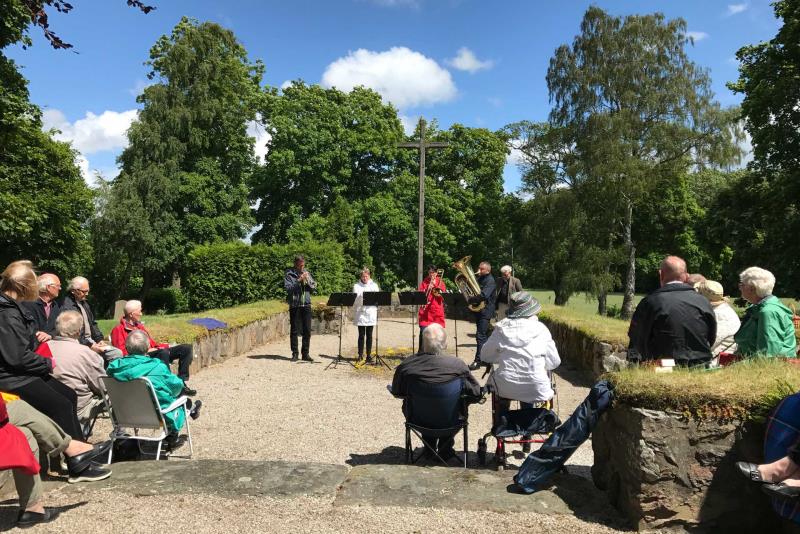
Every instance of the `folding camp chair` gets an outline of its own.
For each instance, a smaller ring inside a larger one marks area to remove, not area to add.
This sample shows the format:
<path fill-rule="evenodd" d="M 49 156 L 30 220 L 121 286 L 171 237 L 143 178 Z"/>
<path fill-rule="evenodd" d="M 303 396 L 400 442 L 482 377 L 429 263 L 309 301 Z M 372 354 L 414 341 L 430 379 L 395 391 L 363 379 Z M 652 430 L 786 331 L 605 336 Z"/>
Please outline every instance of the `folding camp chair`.
<path fill-rule="evenodd" d="M 163 441 L 168 435 L 164 414 L 177 409 L 184 411 L 189 447 L 189 455 L 175 457 L 191 458 L 193 453 L 187 406 L 188 397 L 182 396 L 165 408 L 160 408 L 156 394 L 151 382 L 146 377 L 125 382 L 119 381 L 111 377 L 102 377 L 105 389 L 104 400 L 113 425 L 111 436 L 112 445 L 109 451 L 108 464 L 112 459 L 114 441 L 124 439 L 138 440 L 141 453 L 141 441 L 158 442 L 154 459 L 159 460 Z M 142 429 L 154 431 L 153 435 L 139 435 Z M 125 430 L 133 430 L 132 434 Z"/>
<path fill-rule="evenodd" d="M 405 416 L 406 464 L 414 464 L 421 458 L 425 450 L 429 451 L 445 465 L 449 465 L 423 437 L 450 437 L 463 430 L 464 448 L 464 467 L 467 468 L 468 452 L 468 416 L 466 403 L 462 397 L 463 379 L 459 378 L 442 384 L 431 384 L 413 380 L 409 385 L 404 407 Z M 415 457 L 411 437 L 412 432 L 424 445 L 423 452 Z"/>

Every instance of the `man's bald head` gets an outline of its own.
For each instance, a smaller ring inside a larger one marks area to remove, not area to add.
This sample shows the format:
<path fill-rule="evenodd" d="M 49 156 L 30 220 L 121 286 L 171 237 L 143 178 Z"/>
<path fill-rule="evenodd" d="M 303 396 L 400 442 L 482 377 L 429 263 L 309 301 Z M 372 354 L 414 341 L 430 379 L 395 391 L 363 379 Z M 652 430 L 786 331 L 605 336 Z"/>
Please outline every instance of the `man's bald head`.
<path fill-rule="evenodd" d="M 686 282 L 688 274 L 687 271 L 686 263 L 682 258 L 675 256 L 667 256 L 662 262 L 660 266 L 659 273 L 661 284 L 662 286 L 670 282 Z"/>

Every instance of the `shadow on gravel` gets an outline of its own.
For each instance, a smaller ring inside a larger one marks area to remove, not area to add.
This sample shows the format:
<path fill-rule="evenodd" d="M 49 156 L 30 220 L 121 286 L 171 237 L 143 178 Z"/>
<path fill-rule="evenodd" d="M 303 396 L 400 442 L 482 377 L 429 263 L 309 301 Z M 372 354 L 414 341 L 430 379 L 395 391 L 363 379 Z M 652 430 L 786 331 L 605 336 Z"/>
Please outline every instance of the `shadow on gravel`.
<path fill-rule="evenodd" d="M 278 355 L 269 355 L 266 354 L 262 355 L 253 355 L 247 356 L 248 359 L 259 360 L 276 360 L 291 361 L 290 356 Z"/>
<path fill-rule="evenodd" d="M 351 453 L 350 458 L 344 462 L 351 466 L 364 465 L 380 464 L 389 465 L 394 465 L 405 464 L 405 448 L 398 446 L 388 446 L 381 451 L 376 453 L 364 454 L 357 454 Z"/>
<path fill-rule="evenodd" d="M 576 474 L 558 473 L 551 478 L 551 484 L 543 490 L 550 491 L 559 497 L 568 507 L 575 517 L 588 522 L 596 523 L 619 530 L 630 531 L 630 525 L 609 502 L 605 492 L 596 488 L 593 483 L 582 476 Z"/>
<path fill-rule="evenodd" d="M 4 532 L 13 528 L 16 523 L 19 510 L 17 499 L 11 499 L 0 502 L 0 532 Z M 76 503 L 68 505 L 54 507 L 45 505 L 46 508 L 58 515 L 78 507 L 88 504 L 88 501 L 81 501 Z"/>

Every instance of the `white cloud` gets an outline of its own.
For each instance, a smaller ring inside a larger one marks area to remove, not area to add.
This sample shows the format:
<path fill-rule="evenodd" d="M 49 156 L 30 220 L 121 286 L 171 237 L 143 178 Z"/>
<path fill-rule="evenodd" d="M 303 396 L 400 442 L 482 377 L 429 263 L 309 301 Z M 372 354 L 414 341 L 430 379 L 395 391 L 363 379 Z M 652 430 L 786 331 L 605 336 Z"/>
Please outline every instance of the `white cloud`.
<path fill-rule="evenodd" d="M 255 138 L 254 147 L 255 154 L 260 163 L 264 163 L 267 154 L 269 150 L 269 143 L 271 139 L 271 135 L 269 134 L 261 123 L 261 117 L 259 116 L 256 121 L 252 121 L 248 124 L 247 131 L 247 135 Z"/>
<path fill-rule="evenodd" d="M 737 4 L 727 4 L 727 16 L 732 16 L 743 12 L 748 9 L 749 6 L 748 3 L 741 3 Z"/>
<path fill-rule="evenodd" d="M 378 52 L 362 49 L 351 52 L 328 65 L 322 77 L 322 86 L 335 87 L 344 91 L 349 91 L 358 86 L 364 86 L 373 89 L 400 109 L 449 101 L 456 97 L 457 90 L 449 72 L 440 66 L 436 61 L 405 47 L 394 47 L 387 51 Z"/>
<path fill-rule="evenodd" d="M 137 79 L 133 87 L 128 91 L 132 96 L 136 97 L 140 95 L 144 90 L 147 87 L 152 84 L 144 80 Z"/>
<path fill-rule="evenodd" d="M 45 130 L 55 128 L 61 131 L 55 135 L 56 140 L 71 141 L 74 148 L 85 155 L 107 150 L 117 150 L 127 146 L 127 131 L 131 124 L 137 118 L 137 109 L 120 112 L 106 110 L 98 116 L 92 112 L 87 112 L 84 118 L 76 120 L 73 124 L 69 122 L 61 111 L 54 109 L 48 109 L 43 112 L 43 126 Z"/>
<path fill-rule="evenodd" d="M 445 62 L 457 70 L 466 71 L 473 74 L 481 70 L 487 70 L 493 67 L 493 61 L 489 60 L 479 60 L 471 50 L 466 47 L 461 47 L 458 51 L 456 57 L 450 59 Z"/>
<path fill-rule="evenodd" d="M 289 87 L 293 84 L 293 81 L 291 80 L 286 80 L 280 85 L 280 89 L 283 90 L 284 90 Z"/>
<path fill-rule="evenodd" d="M 522 146 L 523 142 L 521 139 L 512 139 L 507 143 L 510 149 L 510 153 L 506 156 L 506 165 L 520 165 L 524 160 L 523 153 L 518 147 Z"/>
<path fill-rule="evenodd" d="M 687 37 L 691 39 L 695 42 L 698 42 L 708 38 L 709 34 L 705 32 L 699 31 L 688 31 L 686 34 Z"/>
<path fill-rule="evenodd" d="M 400 113 L 399 118 L 402 124 L 404 131 L 407 136 L 412 136 L 418 124 L 420 116 L 411 116 Z"/>

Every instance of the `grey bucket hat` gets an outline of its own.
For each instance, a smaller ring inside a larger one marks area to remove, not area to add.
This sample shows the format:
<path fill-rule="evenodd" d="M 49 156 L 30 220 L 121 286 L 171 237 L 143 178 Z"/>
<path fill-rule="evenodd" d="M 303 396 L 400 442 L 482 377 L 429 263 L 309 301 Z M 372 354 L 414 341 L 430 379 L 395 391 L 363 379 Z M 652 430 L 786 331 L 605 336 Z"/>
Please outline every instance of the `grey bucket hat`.
<path fill-rule="evenodd" d="M 510 318 L 519 318 L 530 317 L 537 314 L 541 311 L 541 305 L 537 299 L 524 290 L 511 294 L 509 306 L 506 316 Z"/>

